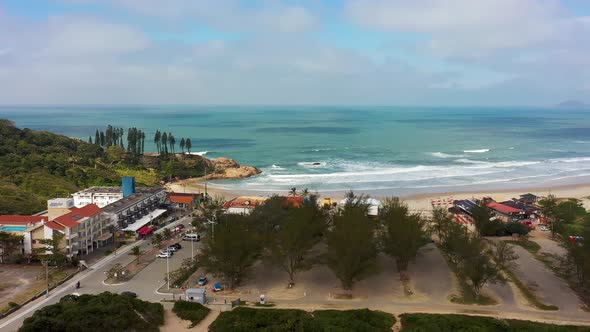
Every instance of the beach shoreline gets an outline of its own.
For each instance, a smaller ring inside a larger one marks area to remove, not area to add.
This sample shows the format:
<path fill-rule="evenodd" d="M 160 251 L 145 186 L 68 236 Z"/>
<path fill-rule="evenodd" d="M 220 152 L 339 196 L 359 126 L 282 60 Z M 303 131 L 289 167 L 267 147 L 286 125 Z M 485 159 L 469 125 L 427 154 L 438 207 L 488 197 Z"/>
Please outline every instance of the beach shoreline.
<path fill-rule="evenodd" d="M 435 207 L 439 200 L 443 202 L 452 199 L 463 199 L 472 198 L 491 197 L 497 201 L 503 201 L 519 198 L 521 194 L 531 193 L 536 195 L 542 197 L 552 194 L 559 198 L 575 198 L 580 200 L 586 208 L 590 208 L 590 182 L 586 183 L 554 185 L 525 186 L 521 188 L 513 187 L 501 189 L 491 188 L 485 188 L 438 192 L 434 191 L 407 195 L 399 195 L 408 205 L 412 210 L 417 211 L 427 212 L 432 210 L 432 202 L 435 201 Z M 207 192 L 210 196 L 220 196 L 227 200 L 240 196 L 258 196 L 289 195 L 288 191 L 264 192 L 258 192 L 246 190 L 230 190 L 212 185 L 199 178 L 192 178 L 165 184 L 166 188 L 170 191 L 192 193 L 205 193 L 205 185 Z M 342 191 L 340 192 L 320 192 L 319 195 L 324 198 L 330 197 L 333 202 L 337 202 L 343 198 L 346 192 Z M 382 199 L 386 197 L 391 197 L 396 195 L 374 195 L 358 189 L 354 194 L 366 194 L 377 199 Z M 451 206 L 447 205 L 441 204 L 441 206 Z"/>

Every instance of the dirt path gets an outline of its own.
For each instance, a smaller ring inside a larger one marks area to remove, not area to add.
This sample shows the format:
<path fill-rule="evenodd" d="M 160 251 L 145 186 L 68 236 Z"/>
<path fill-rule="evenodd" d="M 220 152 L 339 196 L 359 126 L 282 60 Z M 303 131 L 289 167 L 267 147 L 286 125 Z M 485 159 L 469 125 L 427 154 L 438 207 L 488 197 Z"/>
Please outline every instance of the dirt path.
<path fill-rule="evenodd" d="M 208 331 L 208 327 L 216 320 L 220 313 L 220 311 L 218 310 L 212 309 L 208 316 L 192 329 L 194 331 L 200 332 L 204 332 Z"/>

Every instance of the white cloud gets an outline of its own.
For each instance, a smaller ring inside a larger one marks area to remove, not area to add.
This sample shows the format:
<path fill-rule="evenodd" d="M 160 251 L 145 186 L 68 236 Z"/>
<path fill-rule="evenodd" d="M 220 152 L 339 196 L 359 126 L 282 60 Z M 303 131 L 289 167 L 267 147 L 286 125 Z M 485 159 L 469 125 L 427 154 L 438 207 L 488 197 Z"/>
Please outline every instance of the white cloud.
<path fill-rule="evenodd" d="M 484 1 L 462 0 L 349 0 L 346 7 L 346 14 L 356 23 L 371 28 L 389 31 L 405 31 L 423 33 L 429 38 L 428 48 L 434 55 L 453 57 L 485 57 L 503 51 L 545 47 L 556 44 L 572 46 L 572 35 L 579 39 L 582 33 L 588 33 L 587 26 L 567 12 L 557 0 L 496 0 Z"/>

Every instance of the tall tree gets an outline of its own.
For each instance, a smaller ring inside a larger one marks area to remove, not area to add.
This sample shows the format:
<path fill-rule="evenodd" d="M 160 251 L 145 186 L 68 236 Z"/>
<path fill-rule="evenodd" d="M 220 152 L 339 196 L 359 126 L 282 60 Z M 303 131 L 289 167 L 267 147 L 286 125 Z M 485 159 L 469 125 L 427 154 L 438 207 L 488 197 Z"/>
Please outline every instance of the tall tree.
<path fill-rule="evenodd" d="M 6 262 L 6 258 L 12 255 L 18 248 L 22 243 L 24 236 L 20 235 L 16 235 L 10 232 L 6 232 L 0 231 L 0 263 Z"/>
<path fill-rule="evenodd" d="M 100 134 L 98 129 L 97 128 L 95 135 L 95 141 L 94 141 L 96 145 L 100 145 Z"/>
<path fill-rule="evenodd" d="M 551 225 L 551 232 L 553 238 L 557 232 L 557 227 L 555 227 L 557 222 L 557 201 L 555 195 L 549 195 L 545 198 L 540 200 L 539 203 L 542 209 L 544 215 L 547 219 Z"/>
<path fill-rule="evenodd" d="M 154 143 L 156 146 L 158 154 L 161 154 L 160 143 L 161 145 L 161 134 L 159 130 L 156 130 L 156 132 L 154 138 Z"/>
<path fill-rule="evenodd" d="M 496 234 L 504 229 L 503 222 L 496 218 L 490 208 L 488 208 L 485 202 L 481 201 L 473 210 L 472 215 L 473 215 L 474 223 L 478 236 L 485 236 L 499 235 L 501 234 Z"/>
<path fill-rule="evenodd" d="M 181 138 L 180 145 L 181 150 L 184 155 L 185 142 L 185 139 L 183 138 Z"/>
<path fill-rule="evenodd" d="M 222 277 L 231 289 L 238 285 L 247 274 L 249 270 L 259 257 L 262 247 L 258 234 L 254 231 L 248 228 L 247 216 L 237 215 L 224 215 L 222 220 L 216 225 L 214 236 L 208 237 L 204 240 L 202 251 L 202 259 L 201 263 L 206 271 L 220 277 Z"/>
<path fill-rule="evenodd" d="M 94 143 L 92 141 L 92 137 L 90 136 L 89 135 L 88 143 L 90 144 Z"/>
<path fill-rule="evenodd" d="M 376 254 L 377 252 L 374 239 L 372 221 L 367 217 L 366 210 L 359 206 L 351 205 L 349 207 L 345 207 L 344 211 L 334 219 L 334 226 L 327 236 L 327 242 L 328 248 L 326 256 L 327 263 L 337 277 L 340 281 L 344 290 L 351 290 L 355 282 L 360 279 L 374 267 Z"/>
<path fill-rule="evenodd" d="M 380 234 L 380 242 L 382 250 L 388 255 L 395 259 L 398 272 L 400 273 L 400 277 L 402 277 L 411 261 L 415 259 L 419 249 L 426 244 L 426 223 L 423 217 L 417 213 L 410 213 L 408 206 L 397 197 L 393 197 L 385 200 L 379 219 L 382 228 Z"/>
<path fill-rule="evenodd" d="M 145 141 L 145 132 L 142 131 L 141 134 L 141 155 L 145 154 L 144 153 Z"/>
<path fill-rule="evenodd" d="M 163 154 L 168 154 L 168 136 L 166 132 L 164 132 L 161 136 L 161 142 L 162 146 Z"/>
<path fill-rule="evenodd" d="M 174 137 L 171 132 L 168 135 L 168 139 L 170 147 L 170 149 L 173 154 L 175 153 L 175 144 L 176 142 Z"/>
<path fill-rule="evenodd" d="M 100 134 L 100 144 L 101 146 L 106 147 L 106 142 L 105 135 L 103 131 L 101 131 Z"/>
<path fill-rule="evenodd" d="M 190 155 L 190 151 L 192 147 L 192 143 L 190 139 L 191 138 L 187 138 L 185 144 L 187 150 Z"/>
<path fill-rule="evenodd" d="M 36 248 L 34 252 L 41 260 L 46 260 L 56 265 L 60 266 L 64 264 L 67 260 L 67 256 L 62 247 L 62 242 L 65 236 L 64 234 L 57 231 L 53 231 L 51 239 L 44 239 L 38 240 L 39 243 L 44 245 L 45 247 L 40 248 Z"/>
<path fill-rule="evenodd" d="M 430 228 L 432 233 L 436 234 L 440 242 L 443 242 L 447 232 L 451 224 L 455 223 L 452 216 L 445 208 L 441 207 L 434 207 L 432 212 L 432 216 L 430 219 Z"/>
<path fill-rule="evenodd" d="M 326 224 L 324 215 L 316 203 L 315 199 L 308 201 L 300 208 L 293 208 L 288 210 L 288 218 L 280 227 L 278 231 L 270 239 L 269 253 L 272 261 L 283 269 L 289 276 L 289 283 L 294 284 L 295 275 L 299 272 L 307 269 L 312 266 L 309 257 L 309 252 L 312 248 L 320 239 L 325 229 Z"/>
<path fill-rule="evenodd" d="M 491 262 L 490 258 L 486 252 L 484 245 L 480 238 L 476 236 L 467 236 L 465 245 L 462 248 L 463 251 L 459 253 L 460 261 L 458 267 L 459 275 L 467 280 L 476 300 L 479 300 L 482 288 L 488 283 L 504 282 L 505 280 L 501 274 L 499 267 Z"/>
<path fill-rule="evenodd" d="M 132 247 L 130 254 L 134 256 L 135 256 L 135 260 L 138 264 L 139 263 L 139 259 L 140 257 L 143 253 L 140 247 L 136 245 L 137 246 Z"/>

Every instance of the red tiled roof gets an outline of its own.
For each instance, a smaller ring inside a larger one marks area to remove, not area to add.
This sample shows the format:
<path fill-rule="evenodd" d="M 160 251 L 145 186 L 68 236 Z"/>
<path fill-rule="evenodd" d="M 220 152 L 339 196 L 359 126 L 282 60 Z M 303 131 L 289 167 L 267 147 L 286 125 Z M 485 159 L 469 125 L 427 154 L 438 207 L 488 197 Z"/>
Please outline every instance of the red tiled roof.
<path fill-rule="evenodd" d="M 45 225 L 52 229 L 57 230 L 64 230 L 65 228 L 65 227 L 55 222 L 51 221 L 47 222 L 46 221 Z"/>
<path fill-rule="evenodd" d="M 36 223 L 49 220 L 47 216 L 38 216 L 16 215 L 3 215 L 1 216 L 0 217 L 0 224 L 4 224 L 25 225 L 29 223 Z"/>
<path fill-rule="evenodd" d="M 54 221 L 58 223 L 67 227 L 74 227 L 79 224 L 78 220 L 88 217 L 93 217 L 103 212 L 96 204 L 90 204 L 80 208 L 72 208 L 70 212 L 54 219 Z"/>
<path fill-rule="evenodd" d="M 521 210 L 510 206 L 505 205 L 495 202 L 489 202 L 487 206 L 492 209 L 496 210 L 503 213 L 510 214 L 516 214 L 521 212 Z"/>
<path fill-rule="evenodd" d="M 171 203 L 178 203 L 188 205 L 192 205 L 194 201 L 194 197 L 190 196 L 182 196 L 174 194 L 175 195 L 170 195 L 169 198 Z"/>
<path fill-rule="evenodd" d="M 263 204 L 267 199 L 266 197 L 246 196 L 242 196 L 233 199 L 225 203 L 224 206 L 225 209 L 232 208 L 254 208 L 259 205 Z"/>

